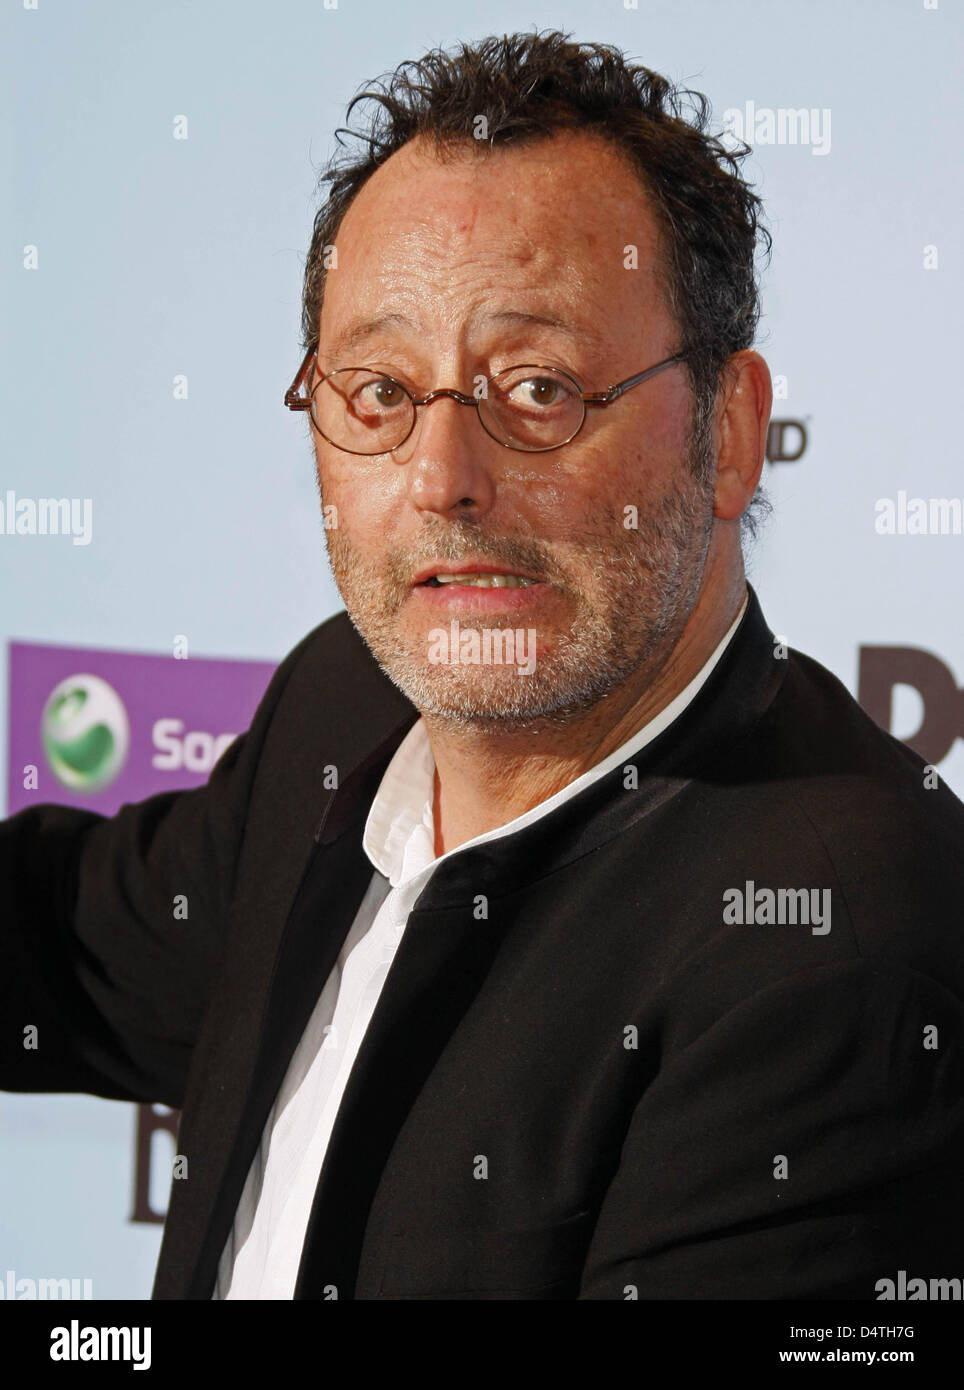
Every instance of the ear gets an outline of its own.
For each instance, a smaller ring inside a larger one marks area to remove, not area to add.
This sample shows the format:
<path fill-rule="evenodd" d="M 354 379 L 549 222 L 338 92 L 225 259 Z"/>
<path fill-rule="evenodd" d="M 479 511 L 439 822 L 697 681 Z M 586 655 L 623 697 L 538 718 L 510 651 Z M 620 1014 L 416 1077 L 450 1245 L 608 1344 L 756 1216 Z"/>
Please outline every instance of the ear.
<path fill-rule="evenodd" d="M 745 512 L 756 489 L 764 463 L 767 433 L 772 405 L 772 383 L 768 366 L 760 354 L 750 349 L 732 355 L 725 365 L 715 424 L 718 437 L 718 456 L 714 506 L 714 515 L 720 519 L 735 520 Z"/>

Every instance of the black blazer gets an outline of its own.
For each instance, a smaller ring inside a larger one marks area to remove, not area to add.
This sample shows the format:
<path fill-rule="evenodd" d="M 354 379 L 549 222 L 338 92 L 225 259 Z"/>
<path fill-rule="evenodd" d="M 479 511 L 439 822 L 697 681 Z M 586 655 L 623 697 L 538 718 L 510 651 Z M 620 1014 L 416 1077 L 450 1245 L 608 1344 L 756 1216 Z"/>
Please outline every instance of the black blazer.
<path fill-rule="evenodd" d="M 436 871 L 416 903 L 346 1091 L 311 1212 L 296 1297 L 377 1299 L 876 1298 L 879 1279 L 964 1276 L 964 947 L 962 937 L 964 806 L 943 786 L 929 787 L 921 759 L 874 724 L 827 669 L 794 650 L 782 659 L 751 588 L 748 609 L 725 655 L 691 706 L 634 759 L 521 833 L 455 855 Z M 204 789 L 159 795 L 108 818 L 45 804 L 0 825 L 2 1045 L 0 1084 L 10 1090 L 75 1091 L 182 1108 L 179 1147 L 189 1174 L 173 1184 L 154 1297 L 210 1299 L 220 1255 L 273 1098 L 372 874 L 360 835 L 379 777 L 417 712 L 380 671 L 343 613 L 317 628 L 282 662 L 248 731 L 225 752 Z M 751 887 L 830 890 L 831 927 L 724 922 L 725 893 Z M 39 1027 L 39 1048 L 23 1048 L 25 1025 Z M 187 895 L 188 920 L 173 916 L 175 896 Z M 339 788 L 323 789 L 332 765 Z"/>

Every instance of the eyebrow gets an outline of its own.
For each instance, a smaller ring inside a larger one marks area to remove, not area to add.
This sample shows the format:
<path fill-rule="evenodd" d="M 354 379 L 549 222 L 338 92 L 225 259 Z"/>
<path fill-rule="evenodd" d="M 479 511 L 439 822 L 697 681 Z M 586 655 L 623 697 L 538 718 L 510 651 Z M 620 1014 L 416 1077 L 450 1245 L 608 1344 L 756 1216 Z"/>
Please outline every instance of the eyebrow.
<path fill-rule="evenodd" d="M 539 327 L 552 329 L 563 334 L 576 342 L 587 343 L 598 352 L 602 346 L 600 335 L 593 329 L 553 315 L 507 309 L 486 314 L 482 320 L 476 320 L 471 326 L 481 323 L 512 327 Z M 419 333 L 418 325 L 402 313 L 386 313 L 347 326 L 333 341 L 328 355 L 331 361 L 343 360 L 348 353 L 356 350 L 381 332 L 406 329 L 415 334 Z"/>
<path fill-rule="evenodd" d="M 486 315 L 487 322 L 526 327 L 534 326 L 547 327 L 560 332 L 576 341 L 588 341 L 596 345 L 600 342 L 596 331 L 587 326 L 581 325 L 556 316 L 511 310 L 503 310 Z"/>
<path fill-rule="evenodd" d="M 380 315 L 372 319 L 351 324 L 334 339 L 331 345 L 329 355 L 332 361 L 339 360 L 349 352 L 354 350 L 383 330 L 408 328 L 414 332 L 417 328 L 407 317 L 399 313 L 390 313 Z"/>

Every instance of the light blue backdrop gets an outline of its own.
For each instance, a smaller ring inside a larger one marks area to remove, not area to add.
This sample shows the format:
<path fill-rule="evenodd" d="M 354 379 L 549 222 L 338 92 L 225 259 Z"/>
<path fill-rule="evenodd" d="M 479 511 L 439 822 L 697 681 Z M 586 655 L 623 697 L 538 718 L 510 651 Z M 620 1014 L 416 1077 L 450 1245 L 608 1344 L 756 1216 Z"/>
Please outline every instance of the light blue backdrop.
<path fill-rule="evenodd" d="M 708 93 L 716 109 L 805 108 L 831 112 L 829 152 L 790 144 L 761 146 L 749 170 L 763 192 L 775 241 L 759 345 L 789 388 L 774 414 L 805 419 L 811 442 L 802 461 L 766 470 L 776 513 L 751 562 L 770 627 L 829 666 L 855 692 L 859 644 L 925 647 L 964 679 L 960 592 L 962 536 L 878 536 L 874 502 L 884 496 L 961 497 L 960 438 L 961 10 L 942 0 L 657 0 L 478 5 L 394 0 L 271 0 L 26 0 L 8 0 L 2 11 L 3 342 L 1 495 L 92 498 L 92 542 L 0 534 L 0 642 L 17 639 L 168 652 L 174 634 L 186 633 L 196 654 L 279 659 L 309 628 L 341 606 L 327 571 L 306 426 L 280 403 L 297 363 L 301 275 L 313 217 L 315 179 L 358 85 L 433 45 L 538 25 L 618 44 L 647 65 Z M 134 1108 L 95 1100 L 0 1096 L 0 1275 L 93 1277 L 95 1297 L 143 1297 L 149 1293 L 160 1228 L 128 1225 Z M 894 733 L 908 737 L 920 722 L 920 701 L 906 688 L 896 703 Z M 964 795 L 964 744 L 959 739 L 940 772 Z M 188 399 L 174 400 L 174 377 L 188 377 Z M 188 117 L 188 140 L 174 139 L 176 117 Z M 24 269 L 26 246 L 36 246 L 37 269 Z"/>

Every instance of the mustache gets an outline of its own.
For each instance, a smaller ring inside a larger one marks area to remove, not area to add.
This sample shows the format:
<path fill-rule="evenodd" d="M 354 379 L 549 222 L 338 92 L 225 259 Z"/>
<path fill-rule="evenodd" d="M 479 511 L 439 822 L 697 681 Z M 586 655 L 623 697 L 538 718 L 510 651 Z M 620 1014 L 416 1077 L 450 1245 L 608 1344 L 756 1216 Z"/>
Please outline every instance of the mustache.
<path fill-rule="evenodd" d="M 545 580 L 565 582 L 547 547 L 532 541 L 506 537 L 483 536 L 470 531 L 462 535 L 450 530 L 412 550 L 390 552 L 386 558 L 386 570 L 390 582 L 400 587 L 410 587 L 416 574 L 427 566 L 441 563 L 455 565 L 468 560 L 504 567 L 507 571 L 524 570 Z"/>
<path fill-rule="evenodd" d="M 362 559 L 351 538 L 339 528 L 325 530 L 325 543 L 339 589 L 345 582 L 368 586 L 374 592 L 380 591 L 387 608 L 395 613 L 410 596 L 416 574 L 437 564 L 457 566 L 471 559 L 508 571 L 521 570 L 552 585 L 562 596 L 579 602 L 583 592 L 581 576 L 587 565 L 611 583 L 635 584 L 643 573 L 651 580 L 657 579 L 664 566 L 667 545 L 677 552 L 692 544 L 694 533 L 703 534 L 712 526 L 712 488 L 692 480 L 665 494 L 650 509 L 640 509 L 633 528 L 626 528 L 622 513 L 607 505 L 596 518 L 595 533 L 571 535 L 560 547 L 543 543 L 533 536 L 497 535 L 484 531 L 478 523 L 460 519 L 434 522 L 406 546 L 383 550 L 377 561 Z"/>

